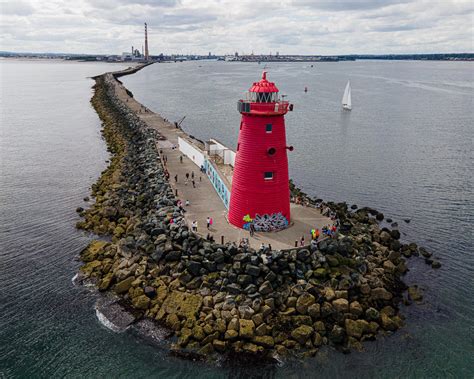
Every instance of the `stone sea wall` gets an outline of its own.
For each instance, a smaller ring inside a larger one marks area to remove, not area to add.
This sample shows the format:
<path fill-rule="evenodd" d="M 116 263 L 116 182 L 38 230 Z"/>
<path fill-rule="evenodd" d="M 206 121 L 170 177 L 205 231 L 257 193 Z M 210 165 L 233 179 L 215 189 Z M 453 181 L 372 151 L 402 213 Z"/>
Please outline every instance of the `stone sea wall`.
<path fill-rule="evenodd" d="M 222 245 L 208 241 L 192 232 L 184 222 L 184 216 L 164 175 L 155 143 L 160 133 L 149 128 L 115 96 L 116 79 L 111 73 L 96 77 L 95 93 L 92 102 L 103 123 L 103 134 L 111 154 L 110 165 L 92 187 L 93 205 L 88 209 L 77 208 L 83 218 L 76 227 L 104 237 L 91 243 L 81 254 L 83 265 L 80 269 L 81 280 L 94 282 L 100 291 L 114 292 L 137 318 L 148 318 L 173 331 L 169 348 L 206 357 L 218 354 L 235 353 L 269 357 L 293 355 L 313 356 L 322 345 L 331 345 L 343 351 L 362 348 L 361 342 L 375 338 L 379 333 L 390 333 L 401 327 L 404 322 L 398 308 L 400 304 L 420 300 L 422 295 L 416 287 L 407 288 L 401 279 L 407 270 L 407 258 L 422 253 L 428 260 L 430 254 L 415 244 L 401 244 L 399 231 L 379 227 L 380 214 L 371 208 L 349 210 L 346 204 L 326 203 L 340 218 L 344 235 L 320 242 L 317 248 L 262 252 L 239 248 L 233 243 Z M 292 185 L 292 194 L 301 198 L 309 204 L 315 202 Z"/>

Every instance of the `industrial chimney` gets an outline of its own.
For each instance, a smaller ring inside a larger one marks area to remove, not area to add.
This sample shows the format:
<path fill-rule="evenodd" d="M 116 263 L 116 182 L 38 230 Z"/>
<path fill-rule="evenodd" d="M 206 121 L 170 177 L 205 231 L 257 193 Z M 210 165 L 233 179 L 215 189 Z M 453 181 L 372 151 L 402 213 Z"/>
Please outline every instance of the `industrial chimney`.
<path fill-rule="evenodd" d="M 148 61 L 149 59 L 148 40 L 147 29 L 147 23 L 145 23 L 145 46 L 144 57 L 145 61 Z"/>

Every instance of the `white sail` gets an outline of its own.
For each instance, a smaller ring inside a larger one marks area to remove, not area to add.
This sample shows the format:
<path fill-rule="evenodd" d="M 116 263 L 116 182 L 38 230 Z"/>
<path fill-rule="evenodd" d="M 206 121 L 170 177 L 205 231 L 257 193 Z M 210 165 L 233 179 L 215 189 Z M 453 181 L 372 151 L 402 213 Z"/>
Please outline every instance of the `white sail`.
<path fill-rule="evenodd" d="M 345 89 L 343 97 L 342 102 L 343 109 L 350 110 L 352 109 L 351 94 L 351 88 L 350 81 L 348 81 L 346 86 Z"/>

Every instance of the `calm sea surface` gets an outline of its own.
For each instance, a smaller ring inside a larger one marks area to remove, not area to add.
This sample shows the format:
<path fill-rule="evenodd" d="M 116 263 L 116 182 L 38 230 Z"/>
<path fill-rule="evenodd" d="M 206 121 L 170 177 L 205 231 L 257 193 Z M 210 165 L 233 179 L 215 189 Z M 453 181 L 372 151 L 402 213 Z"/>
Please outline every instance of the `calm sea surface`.
<path fill-rule="evenodd" d="M 0 156 L 0 377 L 160 377 L 164 378 L 311 377 L 389 378 L 402 377 L 472 377 L 474 372 L 474 311 L 473 186 L 474 64 L 465 62 L 388 62 L 366 61 L 314 64 L 268 63 L 268 76 L 296 107 L 286 118 L 288 142 L 296 148 L 290 155 L 290 175 L 304 191 L 321 198 L 372 206 L 398 222 L 405 241 L 415 241 L 431 250 L 444 266 L 435 272 L 419 260 L 412 260 L 406 282 L 419 284 L 425 291 L 423 304 L 403 308 L 407 326 L 393 335 L 365 345 L 365 352 L 342 355 L 329 349 L 303 362 L 287 362 L 278 367 L 233 367 L 192 363 L 167 356 L 166 350 L 148 344 L 131 331 L 117 334 L 100 325 L 94 311 L 95 293 L 71 283 L 80 263 L 74 259 L 91 237 L 75 230 L 76 210 L 105 165 L 108 157 L 100 133 L 100 123 L 89 103 L 93 81 L 86 77 L 128 66 L 85 63 L 0 61 L 1 99 Z M 260 75 L 264 65 L 223 62 L 192 62 L 173 64 L 156 64 L 122 80 L 140 102 L 174 122 L 186 115 L 183 128 L 202 140 L 214 137 L 235 148 L 240 118 L 235 103 Z M 340 101 L 348 78 L 352 84 L 353 112 L 342 112 Z"/>

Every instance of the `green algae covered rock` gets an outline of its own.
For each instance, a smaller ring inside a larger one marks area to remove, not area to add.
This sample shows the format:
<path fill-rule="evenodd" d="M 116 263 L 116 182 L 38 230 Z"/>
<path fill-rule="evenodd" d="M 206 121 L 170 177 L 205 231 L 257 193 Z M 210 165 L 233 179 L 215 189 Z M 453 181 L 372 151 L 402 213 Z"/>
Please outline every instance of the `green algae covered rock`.
<path fill-rule="evenodd" d="M 114 289 L 117 294 L 123 294 L 127 292 L 131 288 L 132 284 L 132 283 L 135 279 L 135 277 L 131 276 L 121 281 L 116 284 Z"/>
<path fill-rule="evenodd" d="M 97 257 L 103 250 L 108 244 L 106 241 L 97 240 L 93 240 L 81 253 L 81 257 L 82 261 L 86 262 L 90 262 L 97 259 Z"/>
<path fill-rule="evenodd" d="M 313 328 L 307 325 L 302 325 L 297 328 L 291 332 L 291 335 L 293 339 L 303 345 L 311 336 L 313 332 Z"/>
<path fill-rule="evenodd" d="M 150 299 L 144 294 L 137 297 L 133 298 L 132 303 L 134 307 L 141 310 L 147 310 L 150 304 Z"/>
<path fill-rule="evenodd" d="M 179 317 L 187 319 L 195 319 L 198 313 L 201 308 L 202 302 L 202 296 L 194 294 L 186 293 L 174 290 L 168 295 L 164 301 L 162 306 L 159 311 L 156 318 L 161 320 L 165 314 L 175 314 Z"/>
<path fill-rule="evenodd" d="M 88 262 L 80 268 L 80 270 L 84 275 L 86 277 L 90 277 L 95 275 L 92 274 L 101 268 L 102 262 L 98 261 L 99 260 L 96 260 Z"/>

